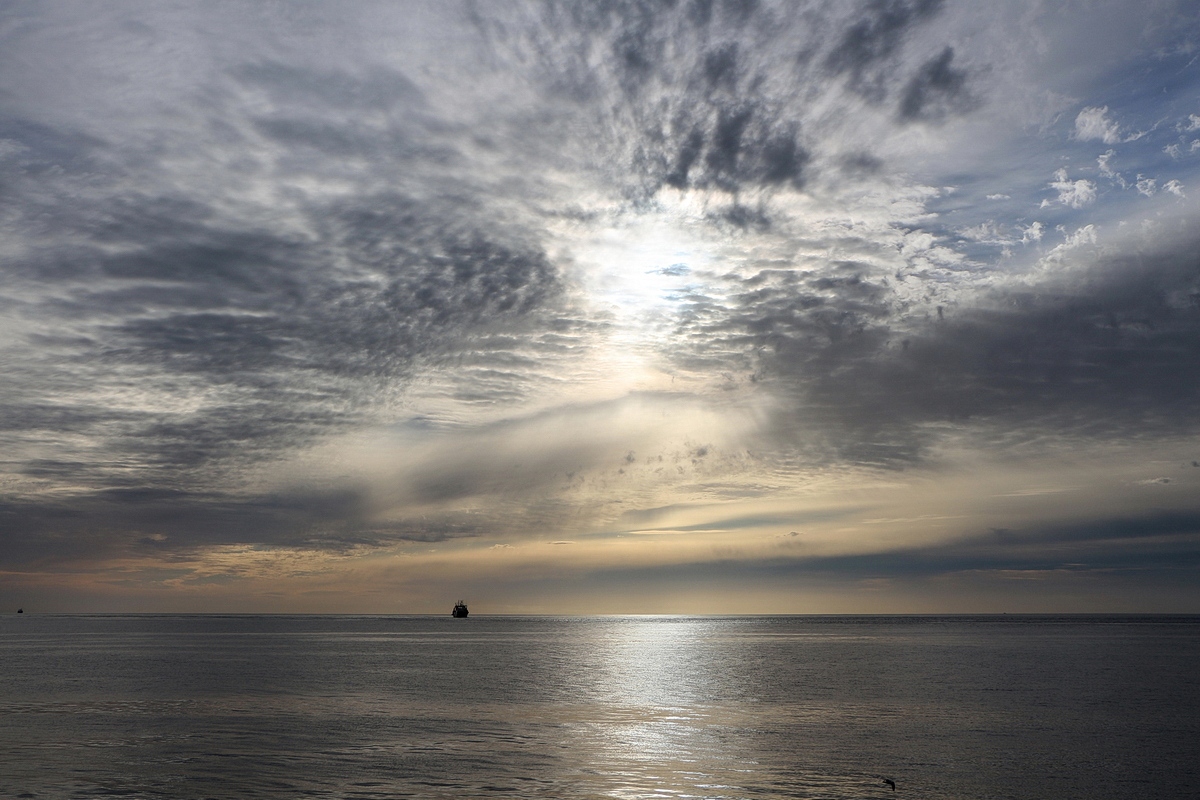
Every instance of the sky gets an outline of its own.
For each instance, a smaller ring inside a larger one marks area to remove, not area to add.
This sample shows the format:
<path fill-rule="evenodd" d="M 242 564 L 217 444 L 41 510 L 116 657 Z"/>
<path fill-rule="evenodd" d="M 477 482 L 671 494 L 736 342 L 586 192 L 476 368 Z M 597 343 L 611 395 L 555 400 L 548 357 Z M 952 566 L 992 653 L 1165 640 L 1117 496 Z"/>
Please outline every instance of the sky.
<path fill-rule="evenodd" d="M 478 613 L 1200 612 L 1200 8 L 1190 1 L 616 0 L 597 2 L 110 2 L 103 5 L 37 1 L 0 7 L 0 609 L 36 611 L 444 613 L 461 597 Z"/>

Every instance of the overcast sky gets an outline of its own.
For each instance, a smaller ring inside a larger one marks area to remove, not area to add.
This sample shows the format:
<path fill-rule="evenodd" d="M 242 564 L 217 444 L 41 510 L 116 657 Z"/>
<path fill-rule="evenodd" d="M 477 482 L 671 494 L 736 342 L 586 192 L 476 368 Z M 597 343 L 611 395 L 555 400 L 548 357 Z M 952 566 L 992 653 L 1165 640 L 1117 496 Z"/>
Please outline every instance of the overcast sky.
<path fill-rule="evenodd" d="M 462 596 L 476 612 L 1200 611 L 1200 10 L 1193 2 L 1047 2 L 674 0 L 589 3 L 38 3 L 0 8 L 0 604 L 34 610 L 445 612 Z"/>

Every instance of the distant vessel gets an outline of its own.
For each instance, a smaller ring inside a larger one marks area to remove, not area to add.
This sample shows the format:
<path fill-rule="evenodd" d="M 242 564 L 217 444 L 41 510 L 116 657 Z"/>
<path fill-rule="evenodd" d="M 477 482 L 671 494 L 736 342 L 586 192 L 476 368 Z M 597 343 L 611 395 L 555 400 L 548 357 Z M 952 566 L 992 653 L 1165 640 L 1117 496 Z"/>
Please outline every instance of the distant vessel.
<path fill-rule="evenodd" d="M 467 605 L 460 599 L 455 605 L 452 611 L 452 617 L 457 618 L 466 618 L 469 613 Z"/>

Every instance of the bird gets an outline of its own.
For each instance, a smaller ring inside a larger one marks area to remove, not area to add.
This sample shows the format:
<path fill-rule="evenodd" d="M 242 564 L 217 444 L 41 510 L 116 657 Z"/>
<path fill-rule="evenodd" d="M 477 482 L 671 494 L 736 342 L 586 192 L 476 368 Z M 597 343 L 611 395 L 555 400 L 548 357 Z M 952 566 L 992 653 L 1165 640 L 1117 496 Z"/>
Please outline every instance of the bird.
<path fill-rule="evenodd" d="M 896 785 L 894 780 L 883 778 L 883 782 L 891 787 L 892 791 L 896 791 Z"/>

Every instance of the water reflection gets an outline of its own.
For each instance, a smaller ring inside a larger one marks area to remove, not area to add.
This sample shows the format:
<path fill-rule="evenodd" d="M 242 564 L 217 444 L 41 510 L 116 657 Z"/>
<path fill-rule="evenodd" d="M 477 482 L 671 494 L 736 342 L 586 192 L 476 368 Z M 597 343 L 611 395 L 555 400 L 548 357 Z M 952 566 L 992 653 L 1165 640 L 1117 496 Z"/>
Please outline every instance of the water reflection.
<path fill-rule="evenodd" d="M 615 798 L 744 796 L 743 780 L 757 765 L 743 750 L 739 724 L 722 712 L 721 699 L 729 694 L 722 652 L 729 645 L 722 634 L 729 621 L 680 617 L 625 617 L 608 619 L 603 626 L 588 626 L 597 639 L 584 646 L 600 658 L 591 674 L 593 682 L 586 694 L 595 701 L 574 708 L 579 715 L 572 727 L 573 751 L 585 757 L 572 766 L 596 793 Z"/>
<path fill-rule="evenodd" d="M 1193 667 L 1200 658 L 1199 621 L 1109 625 L 1086 620 L 767 618 L 471 618 L 468 624 L 442 618 L 26 618 L 16 628 L 0 629 L 0 660 L 6 680 L 0 706 L 0 797 L 203 797 L 233 800 L 306 796 L 360 798 L 850 798 L 923 797 L 927 800 L 992 796 L 997 785 L 1013 800 L 1128 798 L 1130 786 L 1177 786 L 1194 771 L 1194 743 L 1200 735 L 1200 691 Z M 893 795 L 880 776 L 896 778 L 902 794 Z"/>
<path fill-rule="evenodd" d="M 712 620 L 666 617 L 649 618 L 628 617 L 614 620 L 605 630 L 600 650 L 605 661 L 601 680 L 606 682 L 601 693 L 624 705 L 643 708 L 670 709 L 694 709 L 705 704 L 715 694 L 711 685 L 711 651 L 718 621 Z"/>

